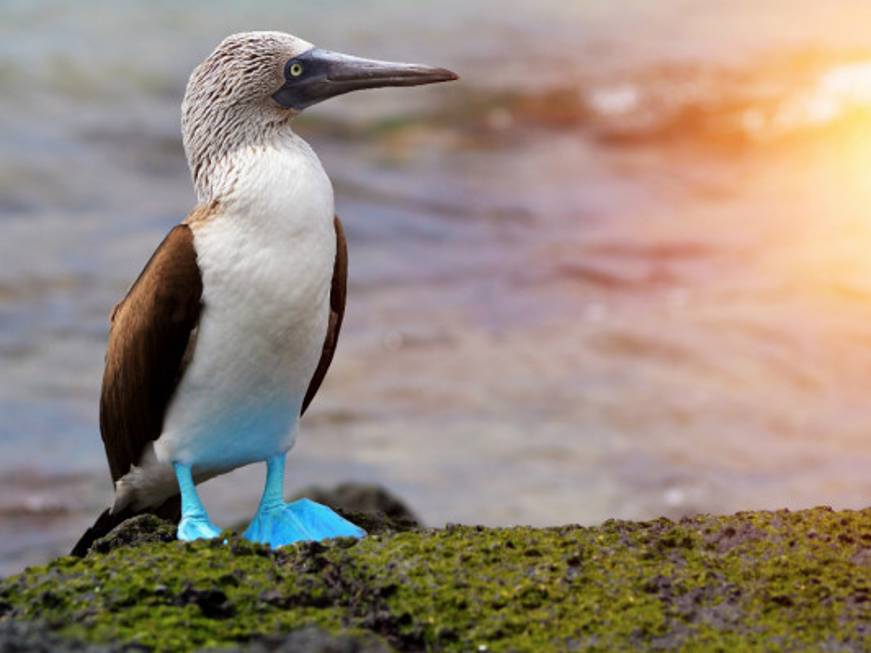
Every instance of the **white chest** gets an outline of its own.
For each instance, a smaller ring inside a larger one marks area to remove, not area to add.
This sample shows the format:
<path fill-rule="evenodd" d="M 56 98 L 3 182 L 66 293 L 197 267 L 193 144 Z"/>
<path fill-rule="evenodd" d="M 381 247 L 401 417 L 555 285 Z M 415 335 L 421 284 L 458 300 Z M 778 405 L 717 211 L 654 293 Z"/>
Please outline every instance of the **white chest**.
<path fill-rule="evenodd" d="M 163 433 L 155 448 L 159 459 L 185 461 L 203 467 L 230 468 L 267 457 L 291 447 L 301 403 L 321 356 L 328 321 L 330 288 L 336 249 L 333 190 L 315 154 L 299 139 L 294 138 L 278 147 L 240 153 L 234 159 L 232 191 L 222 198 L 218 214 L 192 228 L 203 284 L 203 307 L 193 359 L 171 405 Z"/>

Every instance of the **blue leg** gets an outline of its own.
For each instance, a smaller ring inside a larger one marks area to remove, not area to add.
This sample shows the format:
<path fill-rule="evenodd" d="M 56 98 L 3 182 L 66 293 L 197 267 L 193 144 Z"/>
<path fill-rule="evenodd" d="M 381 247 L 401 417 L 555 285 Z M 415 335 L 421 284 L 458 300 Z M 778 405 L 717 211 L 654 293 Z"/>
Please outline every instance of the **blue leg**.
<path fill-rule="evenodd" d="M 192 478 L 191 467 L 180 463 L 174 463 L 173 465 L 178 482 L 182 500 L 182 518 L 178 526 L 177 535 L 179 540 L 188 541 L 199 539 L 210 539 L 220 534 L 220 530 L 210 521 L 205 509 L 198 495 Z"/>
<path fill-rule="evenodd" d="M 248 540 L 268 544 L 274 548 L 299 541 L 312 540 L 318 541 L 342 536 L 359 537 L 365 536 L 365 531 L 343 518 L 327 507 L 307 499 L 300 499 L 291 503 L 284 503 L 283 496 L 285 454 L 280 454 L 267 460 L 267 476 L 264 492 L 256 515 L 243 535 Z"/>

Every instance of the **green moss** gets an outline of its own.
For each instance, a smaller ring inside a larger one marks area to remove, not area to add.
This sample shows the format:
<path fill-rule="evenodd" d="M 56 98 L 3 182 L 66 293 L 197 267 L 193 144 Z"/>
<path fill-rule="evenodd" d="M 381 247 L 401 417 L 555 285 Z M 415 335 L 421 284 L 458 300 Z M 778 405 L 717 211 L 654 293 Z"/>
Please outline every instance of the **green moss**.
<path fill-rule="evenodd" d="M 0 604 L 6 603 L 6 619 L 42 620 L 66 636 L 101 642 L 136 642 L 165 651 L 229 645 L 313 623 L 331 631 L 367 631 L 382 636 L 396 649 L 462 651 L 636 650 L 678 648 L 689 651 L 740 650 L 871 650 L 871 510 L 834 512 L 823 508 L 800 512 L 744 513 L 728 517 L 701 516 L 676 523 L 664 519 L 639 523 L 610 521 L 597 528 L 505 529 L 453 526 L 439 530 L 377 533 L 359 542 L 341 539 L 324 545 L 309 543 L 274 551 L 236 539 L 192 544 L 154 541 L 93 554 L 82 560 L 63 558 L 0 582 Z"/>

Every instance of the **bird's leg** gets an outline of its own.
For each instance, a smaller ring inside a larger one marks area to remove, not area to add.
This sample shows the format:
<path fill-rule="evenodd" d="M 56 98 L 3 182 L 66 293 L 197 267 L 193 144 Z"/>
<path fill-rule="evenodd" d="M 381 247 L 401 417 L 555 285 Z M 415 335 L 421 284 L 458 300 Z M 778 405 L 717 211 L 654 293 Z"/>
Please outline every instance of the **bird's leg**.
<path fill-rule="evenodd" d="M 269 544 L 274 548 L 299 541 L 312 540 L 318 541 L 338 537 L 363 537 L 365 532 L 327 507 L 307 499 L 302 499 L 289 503 L 285 503 L 283 497 L 285 453 L 267 459 L 267 475 L 263 495 L 256 515 L 242 536 L 252 541 Z"/>
<path fill-rule="evenodd" d="M 200 539 L 210 539 L 220 534 L 220 530 L 210 521 L 205 509 L 198 495 L 192 477 L 191 466 L 179 463 L 173 463 L 174 470 L 178 481 L 182 502 L 182 517 L 177 530 L 178 540 L 189 541 Z"/>

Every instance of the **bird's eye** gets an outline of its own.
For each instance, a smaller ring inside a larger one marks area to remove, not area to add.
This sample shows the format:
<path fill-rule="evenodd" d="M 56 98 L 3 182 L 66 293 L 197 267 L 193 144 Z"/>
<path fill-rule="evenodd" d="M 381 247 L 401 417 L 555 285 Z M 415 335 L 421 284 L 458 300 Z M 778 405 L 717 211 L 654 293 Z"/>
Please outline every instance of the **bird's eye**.
<path fill-rule="evenodd" d="M 290 65 L 289 72 L 292 77 L 298 77 L 303 74 L 304 69 L 301 63 L 296 62 Z"/>

